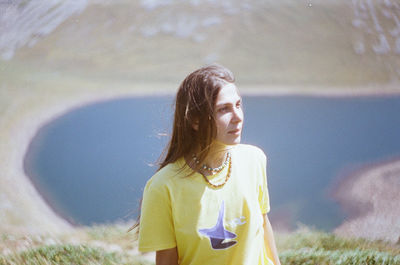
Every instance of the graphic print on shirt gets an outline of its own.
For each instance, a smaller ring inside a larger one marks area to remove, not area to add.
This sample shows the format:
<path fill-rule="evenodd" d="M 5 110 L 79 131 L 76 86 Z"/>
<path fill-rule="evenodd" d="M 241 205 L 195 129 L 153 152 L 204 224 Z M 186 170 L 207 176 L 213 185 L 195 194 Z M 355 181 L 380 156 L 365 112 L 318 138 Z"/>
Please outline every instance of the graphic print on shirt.
<path fill-rule="evenodd" d="M 229 231 L 224 228 L 224 201 L 222 201 L 216 225 L 214 227 L 206 229 L 199 229 L 200 233 L 210 238 L 211 245 L 213 249 L 225 249 L 230 247 L 237 243 L 237 241 L 231 239 L 237 238 L 236 234 Z"/>

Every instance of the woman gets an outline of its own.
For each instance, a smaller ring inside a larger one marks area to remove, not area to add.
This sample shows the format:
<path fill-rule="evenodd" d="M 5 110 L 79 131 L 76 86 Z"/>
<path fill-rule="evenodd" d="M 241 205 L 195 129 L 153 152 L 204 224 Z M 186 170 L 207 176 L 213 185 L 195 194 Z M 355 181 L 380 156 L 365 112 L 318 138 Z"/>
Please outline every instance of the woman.
<path fill-rule="evenodd" d="M 280 265 L 270 222 L 267 216 L 269 209 L 269 200 L 266 179 L 266 157 L 261 150 L 253 146 L 240 144 L 243 121 L 242 101 L 234 82 L 233 74 L 227 69 L 215 64 L 197 70 L 187 76 L 180 86 L 176 96 L 176 103 L 172 136 L 169 144 L 167 153 L 155 175 L 147 182 L 143 196 L 139 232 L 139 250 L 143 252 L 156 251 L 156 265 L 191 264 L 195 265 L 216 264 L 220 265 L 229 264 L 247 265 L 268 264 Z"/>

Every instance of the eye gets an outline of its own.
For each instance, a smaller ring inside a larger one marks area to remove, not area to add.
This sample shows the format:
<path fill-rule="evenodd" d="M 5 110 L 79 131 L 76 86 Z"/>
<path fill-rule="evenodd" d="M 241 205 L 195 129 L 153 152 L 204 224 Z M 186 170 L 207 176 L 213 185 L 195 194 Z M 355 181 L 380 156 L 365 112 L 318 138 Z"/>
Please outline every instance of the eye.
<path fill-rule="evenodd" d="M 223 112 L 222 113 L 229 111 L 229 107 L 227 106 L 221 108 L 217 111 L 219 112 Z"/>
<path fill-rule="evenodd" d="M 236 104 L 236 108 L 241 108 L 242 104 L 241 100 L 240 102 L 239 100 Z"/>

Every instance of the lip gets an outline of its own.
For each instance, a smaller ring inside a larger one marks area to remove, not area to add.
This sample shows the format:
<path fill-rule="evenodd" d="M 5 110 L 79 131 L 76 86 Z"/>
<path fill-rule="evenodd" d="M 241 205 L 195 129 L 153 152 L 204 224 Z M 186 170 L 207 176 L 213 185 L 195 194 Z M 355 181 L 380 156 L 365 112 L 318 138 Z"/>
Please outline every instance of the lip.
<path fill-rule="evenodd" d="M 228 134 L 240 134 L 241 133 L 241 129 L 237 129 L 229 131 L 228 130 Z"/>

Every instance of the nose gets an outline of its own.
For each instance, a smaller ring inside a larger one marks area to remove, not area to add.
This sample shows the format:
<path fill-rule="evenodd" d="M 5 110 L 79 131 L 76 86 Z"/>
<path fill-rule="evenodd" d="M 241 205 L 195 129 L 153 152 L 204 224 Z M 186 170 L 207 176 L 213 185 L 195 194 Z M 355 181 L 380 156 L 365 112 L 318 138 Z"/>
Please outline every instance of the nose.
<path fill-rule="evenodd" d="M 242 108 L 235 108 L 233 112 L 232 122 L 237 123 L 239 123 L 243 121 L 243 112 Z"/>

